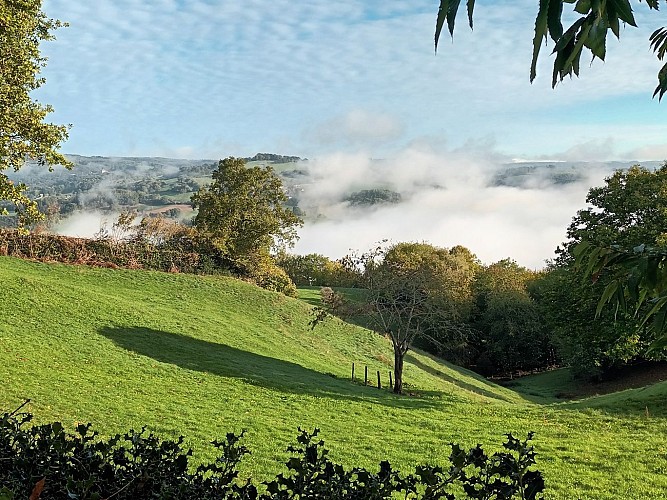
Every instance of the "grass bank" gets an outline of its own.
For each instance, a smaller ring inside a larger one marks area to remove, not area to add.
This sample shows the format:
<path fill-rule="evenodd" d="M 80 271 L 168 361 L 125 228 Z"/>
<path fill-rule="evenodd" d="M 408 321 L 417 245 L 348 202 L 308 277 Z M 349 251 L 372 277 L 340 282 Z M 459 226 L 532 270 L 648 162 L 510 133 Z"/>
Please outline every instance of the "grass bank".
<path fill-rule="evenodd" d="M 506 431 L 521 435 L 535 430 L 539 469 L 544 471 L 550 499 L 667 498 L 667 439 L 663 385 L 628 398 L 569 403 L 545 401 L 539 404 L 519 392 L 492 384 L 479 376 L 420 353 L 410 353 L 406 360 L 405 379 L 411 396 L 396 396 L 389 392 L 349 381 L 350 363 L 368 367 L 373 376 L 380 369 L 385 383 L 392 359 L 390 342 L 371 332 L 333 319 L 313 330 L 308 327 L 311 305 L 231 279 L 35 263 L 0 257 L 0 281 L 3 293 L 0 309 L 0 408 L 11 409 L 30 397 L 30 409 L 40 421 L 60 420 L 70 428 L 78 422 L 91 422 L 106 435 L 145 425 L 165 436 L 185 435 L 200 459 L 212 459 L 207 443 L 229 431 L 248 430 L 246 443 L 253 453 L 243 464 L 242 473 L 263 480 L 280 471 L 298 427 L 319 427 L 335 461 L 372 468 L 385 458 L 406 472 L 421 462 L 444 463 L 452 441 L 471 446 L 479 442 L 490 450 L 498 448 Z M 655 402 L 656 406 L 646 414 L 642 405 Z"/>

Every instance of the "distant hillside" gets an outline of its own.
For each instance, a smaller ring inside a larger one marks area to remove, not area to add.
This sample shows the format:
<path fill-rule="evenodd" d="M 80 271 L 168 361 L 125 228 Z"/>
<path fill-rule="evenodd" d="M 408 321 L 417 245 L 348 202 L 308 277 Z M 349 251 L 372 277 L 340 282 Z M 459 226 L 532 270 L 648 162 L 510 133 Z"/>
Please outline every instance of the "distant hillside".
<path fill-rule="evenodd" d="M 211 174 L 217 165 L 217 160 L 188 160 L 152 157 L 109 157 L 68 155 L 75 165 L 72 170 L 57 168 L 52 172 L 35 165 L 27 165 L 19 171 L 9 173 L 10 179 L 27 184 L 29 196 L 36 199 L 43 212 L 52 214 L 51 227 L 71 236 L 91 236 L 99 229 L 101 216 L 108 215 L 115 217 L 121 211 L 132 210 L 144 216 L 159 213 L 187 222 L 192 219 L 191 196 L 211 180 Z M 271 166 L 281 179 L 289 199 L 287 205 L 307 222 L 319 221 L 344 214 L 351 219 L 358 219 L 364 211 L 370 213 L 379 208 L 415 202 L 423 193 L 437 189 L 446 190 L 451 186 L 449 178 L 429 175 L 412 179 L 410 173 L 397 175 L 398 167 L 385 160 L 370 160 L 365 175 L 358 174 L 351 182 L 345 178 L 336 179 L 336 169 L 327 171 L 327 167 L 300 157 L 270 153 L 258 153 L 246 159 L 249 166 Z M 502 163 L 481 178 L 479 187 L 509 187 L 521 189 L 538 189 L 575 183 L 587 183 L 592 171 L 610 173 L 615 169 L 629 167 L 633 162 L 538 162 Z M 59 224 L 72 216 L 82 217 L 92 212 L 97 213 L 96 228 L 84 230 L 79 220 Z M 11 216 L 0 216 L 0 226 L 12 226 L 16 220 Z M 661 162 L 643 162 L 648 169 L 660 166 Z M 0 202 L 0 208 L 14 209 L 10 204 Z M 344 212 L 351 207 L 352 213 Z"/>
<path fill-rule="evenodd" d="M 621 162 L 617 161 L 607 162 L 525 162 L 521 161 L 505 164 L 493 177 L 492 185 L 499 186 L 525 187 L 529 186 L 533 187 L 540 184 L 550 185 L 568 184 L 585 180 L 591 169 L 600 169 L 606 172 L 610 172 L 620 169 L 626 169 L 637 162 Z M 642 166 L 651 169 L 659 168 L 663 162 L 654 161 L 641 162 Z"/>

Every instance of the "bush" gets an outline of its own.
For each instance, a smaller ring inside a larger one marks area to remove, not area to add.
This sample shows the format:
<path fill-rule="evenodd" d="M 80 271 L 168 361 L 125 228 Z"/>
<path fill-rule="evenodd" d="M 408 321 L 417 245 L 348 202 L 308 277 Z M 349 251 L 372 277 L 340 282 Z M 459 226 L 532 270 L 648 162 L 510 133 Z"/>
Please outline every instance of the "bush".
<path fill-rule="evenodd" d="M 280 292 L 291 297 L 298 297 L 297 288 L 286 272 L 281 268 L 277 266 L 273 258 L 268 252 L 259 251 L 234 260 L 234 263 L 241 277 L 247 278 L 254 283 L 263 288 L 268 290 Z"/>
<path fill-rule="evenodd" d="M 276 259 L 278 265 L 283 268 L 297 286 L 321 286 L 349 288 L 359 286 L 362 277 L 344 260 L 334 261 L 323 255 L 318 254 L 296 255 L 280 252 Z"/>
<path fill-rule="evenodd" d="M 31 415 L 17 412 L 3 414 L 0 422 L 0 500 L 49 498 L 58 500 L 137 499 L 148 498 L 195 499 L 389 499 L 399 491 L 404 498 L 439 499 L 455 499 L 452 489 L 465 492 L 466 498 L 502 500 L 516 498 L 530 500 L 541 499 L 544 485 L 540 471 L 529 470 L 535 463 L 535 453 L 530 443 L 532 432 L 523 442 L 508 434 L 504 452 L 487 456 L 479 445 L 467 451 L 453 443 L 447 469 L 426 465 L 417 467 L 415 473 L 403 476 L 386 461 L 381 462 L 377 473 L 358 468 L 347 470 L 341 465 L 330 461 L 323 440 L 317 440 L 318 428 L 312 433 L 300 430 L 296 445 L 287 449 L 295 455 L 286 463 L 289 472 L 263 484 L 265 492 L 261 494 L 250 479 L 239 481 L 237 466 L 249 450 L 239 443 L 244 434 L 228 433 L 224 441 L 212 441 L 220 455 L 215 462 L 192 468 L 189 463 L 192 451 L 182 449 L 183 437 L 175 441 L 162 440 L 144 429 L 102 440 L 89 424 L 77 426 L 75 434 L 68 434 L 59 422 L 30 427 Z"/>
<path fill-rule="evenodd" d="M 210 246 L 196 238 L 189 228 L 160 218 L 143 220 L 139 226 L 131 228 L 135 231 L 128 240 L 119 240 L 109 237 L 94 239 L 75 238 L 49 234 L 23 234 L 15 230 L 0 230 L 0 255 L 39 260 L 104 267 L 140 269 L 197 274 L 224 274 L 246 279 L 265 289 L 281 292 L 292 297 L 297 297 L 296 287 L 284 270 L 278 267 L 268 252 L 258 252 L 233 261 L 226 259 Z"/>

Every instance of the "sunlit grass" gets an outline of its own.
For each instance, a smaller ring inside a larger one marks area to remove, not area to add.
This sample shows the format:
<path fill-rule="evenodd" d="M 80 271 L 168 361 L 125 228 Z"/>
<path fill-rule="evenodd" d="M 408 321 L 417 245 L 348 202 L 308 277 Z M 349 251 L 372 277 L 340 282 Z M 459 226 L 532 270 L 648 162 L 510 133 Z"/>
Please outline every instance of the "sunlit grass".
<path fill-rule="evenodd" d="M 409 396 L 394 396 L 389 390 L 363 386 L 358 380 L 367 365 L 374 385 L 378 369 L 386 386 L 392 358 L 390 342 L 378 335 L 332 318 L 312 331 L 309 326 L 311 304 L 272 293 L 232 279 L 33 263 L 0 257 L 0 278 L 3 294 L 0 312 L 0 408 L 12 409 L 27 397 L 38 421 L 60 420 L 70 428 L 77 422 L 90 422 L 105 435 L 145 425 L 165 436 L 184 434 L 200 460 L 212 459 L 208 442 L 230 431 L 248 430 L 245 444 L 254 452 L 243 464 L 242 473 L 263 481 L 283 469 L 287 447 L 296 435 L 297 427 L 320 428 L 334 459 L 347 465 L 374 468 L 383 458 L 407 472 L 420 462 L 445 463 L 452 440 L 468 446 L 481 443 L 490 450 L 498 449 L 506 431 L 521 435 L 535 430 L 538 466 L 545 473 L 550 499 L 664 498 L 667 490 L 667 424 L 663 406 L 646 414 L 641 397 L 659 398 L 667 392 L 662 384 L 628 397 L 598 399 L 596 404 L 535 404 L 526 396 L 488 382 L 483 378 L 420 353 L 409 353 L 405 375 Z M 357 381 L 349 380 L 352 361 L 357 365 Z M 315 304 L 317 290 L 302 293 Z"/>

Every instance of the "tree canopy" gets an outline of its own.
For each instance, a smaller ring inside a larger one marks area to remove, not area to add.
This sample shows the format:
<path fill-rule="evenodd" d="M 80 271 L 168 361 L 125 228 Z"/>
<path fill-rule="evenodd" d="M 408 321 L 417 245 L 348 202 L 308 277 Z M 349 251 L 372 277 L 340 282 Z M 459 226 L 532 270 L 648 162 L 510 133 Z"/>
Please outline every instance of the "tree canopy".
<path fill-rule="evenodd" d="M 439 248 L 426 243 L 401 243 L 385 248 L 381 248 L 367 254 L 360 259 L 364 267 L 364 276 L 367 288 L 365 313 L 374 328 L 391 339 L 394 352 L 394 392 L 401 393 L 403 386 L 403 359 L 417 338 L 428 338 L 431 342 L 442 343 L 465 334 L 466 328 L 464 323 L 470 310 L 471 300 L 471 288 L 475 271 L 480 266 L 476 258 L 469 250 L 459 246 L 451 249 Z"/>
<path fill-rule="evenodd" d="M 287 199 L 280 179 L 269 166 L 262 168 L 258 166 L 247 168 L 243 159 L 231 157 L 219 161 L 218 167 L 212 174 L 213 183 L 202 188 L 192 196 L 192 206 L 199 210 L 193 222 L 200 235 L 207 241 L 223 256 L 232 260 L 244 257 L 262 250 L 267 250 L 280 243 L 289 244 L 297 237 L 296 228 L 302 224 L 302 220 L 284 205 Z"/>
<path fill-rule="evenodd" d="M 649 300 L 636 304 L 636 311 L 626 307 L 626 295 L 630 303 L 631 298 L 618 279 L 630 276 L 628 267 L 647 270 L 644 262 L 625 260 L 620 249 L 651 246 L 659 249 L 664 243 L 664 232 L 667 227 L 667 208 L 665 200 L 667 189 L 667 166 L 654 171 L 636 166 L 626 171 L 617 171 L 606 179 L 603 186 L 590 188 L 587 198 L 590 207 L 579 211 L 568 228 L 568 239 L 558 251 L 559 257 L 531 289 L 541 307 L 541 315 L 553 331 L 563 356 L 580 374 L 594 375 L 629 362 L 655 358 L 657 353 L 646 352 L 656 338 L 656 332 L 644 327 L 640 317 L 650 309 Z M 602 308 L 600 301 L 606 302 L 613 296 L 622 301 L 618 309 Z M 650 283 L 637 274 L 635 284 Z M 643 292 L 638 288 L 633 288 L 638 298 Z M 660 276 L 655 272 L 650 275 L 656 279 Z M 632 257 L 646 258 L 646 254 Z"/>
<path fill-rule="evenodd" d="M 67 127 L 44 122 L 47 115 L 53 111 L 51 106 L 42 104 L 31 98 L 31 92 L 42 86 L 45 80 L 38 75 L 47 61 L 40 53 L 39 46 L 42 41 L 53 39 L 52 31 L 62 26 L 61 22 L 48 18 L 41 10 L 41 0 L 9 0 L 0 3 L 0 110 L 0 198 L 12 202 L 15 206 L 21 223 L 31 222 L 41 218 L 36 203 L 26 195 L 26 185 L 13 183 L 2 171 L 10 169 L 16 171 L 22 167 L 26 160 L 33 160 L 50 169 L 55 165 L 71 166 L 70 162 L 57 151 L 62 141 L 68 139 Z"/>
<path fill-rule="evenodd" d="M 589 51 L 593 59 L 598 58 L 605 61 L 607 37 L 610 32 L 619 39 L 621 24 L 637 27 L 630 0 L 540 0 L 536 17 L 530 77 L 531 82 L 535 79 L 537 62 L 543 42 L 550 37 L 554 44 L 553 54 L 555 54 L 553 69 L 552 87 L 567 76 L 579 75 L 582 52 Z M 449 33 L 453 36 L 456 18 L 459 11 L 460 0 L 441 0 L 436 22 L 435 39 L 436 51 L 441 33 L 446 23 Z M 661 62 L 667 54 L 667 26 L 654 31 L 649 37 L 650 46 Z M 653 95 L 661 98 L 667 91 L 667 63 L 658 72 L 658 83 Z M 562 22 L 564 3 L 573 4 L 573 12 L 577 18 L 566 30 Z M 475 0 L 466 0 L 469 27 L 472 29 Z M 657 13 L 660 4 L 660 0 L 646 0 L 647 7 Z"/>

